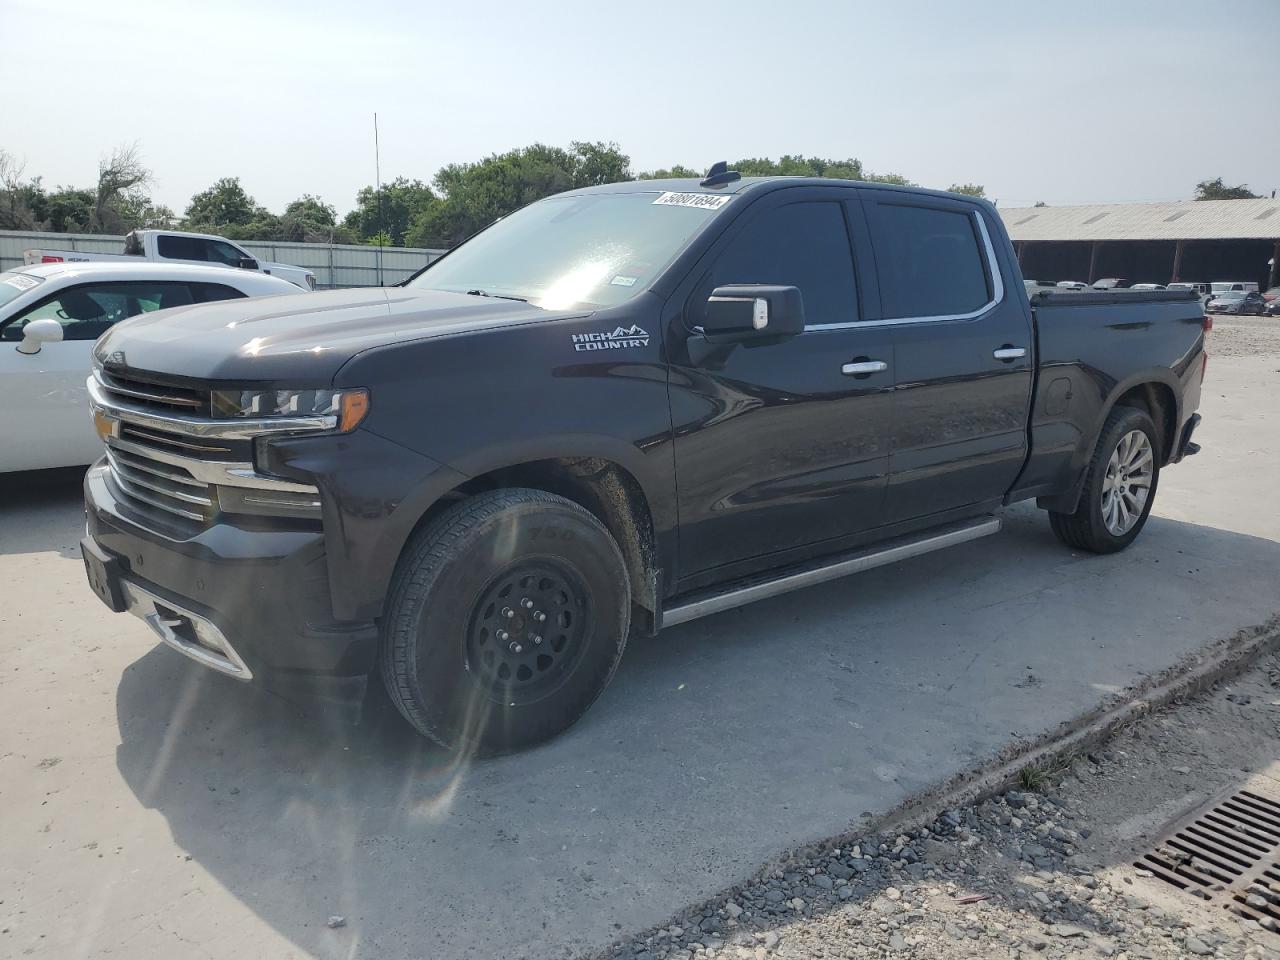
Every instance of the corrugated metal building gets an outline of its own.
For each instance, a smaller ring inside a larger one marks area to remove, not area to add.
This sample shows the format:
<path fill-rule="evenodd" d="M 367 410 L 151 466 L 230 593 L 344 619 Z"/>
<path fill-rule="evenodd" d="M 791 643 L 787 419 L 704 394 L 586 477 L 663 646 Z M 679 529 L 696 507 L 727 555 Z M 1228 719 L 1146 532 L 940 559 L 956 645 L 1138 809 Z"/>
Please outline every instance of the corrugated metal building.
<path fill-rule="evenodd" d="M 1009 208 L 1000 210 L 1018 254 L 1024 277 L 1047 281 L 1078 280 L 1089 282 L 1105 277 L 1120 277 L 1139 282 L 1246 280 L 1258 282 L 1263 288 L 1280 285 L 1280 199 L 1264 199 Z"/>

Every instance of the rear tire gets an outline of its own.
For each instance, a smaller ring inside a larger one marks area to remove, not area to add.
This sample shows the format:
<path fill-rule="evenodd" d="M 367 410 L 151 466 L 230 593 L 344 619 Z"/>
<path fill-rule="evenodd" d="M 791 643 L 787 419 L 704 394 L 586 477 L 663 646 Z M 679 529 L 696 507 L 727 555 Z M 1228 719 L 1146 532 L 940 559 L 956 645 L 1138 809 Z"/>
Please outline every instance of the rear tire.
<path fill-rule="evenodd" d="M 411 539 L 397 566 L 382 627 L 381 672 L 392 703 L 419 732 L 446 747 L 497 753 L 525 748 L 560 733 L 579 719 L 607 686 L 620 659 L 628 633 L 631 602 L 629 577 L 618 545 L 601 522 L 581 506 L 561 497 L 531 489 L 506 489 L 473 496 L 448 509 Z"/>
<path fill-rule="evenodd" d="M 1151 418 L 1145 411 L 1133 407 L 1116 406 L 1105 421 L 1096 449 L 1088 467 L 1084 486 L 1076 511 L 1070 514 L 1049 512 L 1050 525 L 1057 538 L 1069 547 L 1099 554 L 1113 553 L 1125 548 L 1135 539 L 1145 525 L 1155 498 L 1162 455 L 1159 435 Z"/>

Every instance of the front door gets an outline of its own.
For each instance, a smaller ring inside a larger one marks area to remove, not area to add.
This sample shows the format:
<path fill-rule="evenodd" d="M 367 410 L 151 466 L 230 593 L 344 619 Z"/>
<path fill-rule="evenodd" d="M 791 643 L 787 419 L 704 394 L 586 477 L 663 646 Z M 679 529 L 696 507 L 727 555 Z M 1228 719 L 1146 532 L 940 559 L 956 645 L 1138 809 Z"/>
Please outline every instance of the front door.
<path fill-rule="evenodd" d="M 93 428 L 86 387 L 94 341 L 115 322 L 146 311 L 193 303 L 192 284 L 172 282 L 109 282 L 72 285 L 48 296 L 0 325 L 0 406 L 6 411 L 5 442 L 0 445 L 0 472 L 89 464 L 102 455 L 102 445 Z M 18 351 L 26 324 L 37 319 L 55 319 L 62 325 L 63 340 L 43 344 L 37 353 L 25 354 Z M 195 286 L 227 290 L 233 297 L 241 294 L 222 285 L 200 284 Z"/>
<path fill-rule="evenodd" d="M 1027 430 L 1034 358 L 1029 309 L 1022 289 L 1005 289 L 992 237 L 999 224 L 987 225 L 978 206 L 944 198 L 866 189 L 861 194 L 875 252 L 882 322 L 895 330 L 897 400 L 885 518 L 888 522 L 905 521 L 1001 499 L 1020 471 L 1027 452 Z"/>
<path fill-rule="evenodd" d="M 695 269 L 680 318 L 672 325 L 670 386 L 680 520 L 680 581 L 708 582 L 741 569 L 743 561 L 829 544 L 878 524 L 888 471 L 888 442 L 893 418 L 894 356 L 891 330 L 860 324 L 859 274 L 851 251 L 850 228 L 861 229 L 861 215 L 852 189 L 810 187 L 780 190 L 759 199 L 731 225 Z M 700 311 L 714 287 L 738 282 L 795 285 L 802 293 L 806 325 L 804 333 L 784 341 L 712 346 L 696 332 Z"/>

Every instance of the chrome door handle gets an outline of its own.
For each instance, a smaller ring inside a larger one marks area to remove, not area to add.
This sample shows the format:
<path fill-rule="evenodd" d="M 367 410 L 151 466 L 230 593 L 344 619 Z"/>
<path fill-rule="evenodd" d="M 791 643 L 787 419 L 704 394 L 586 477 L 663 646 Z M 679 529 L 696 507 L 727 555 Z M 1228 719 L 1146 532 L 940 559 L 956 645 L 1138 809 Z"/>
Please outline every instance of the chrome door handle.
<path fill-rule="evenodd" d="M 882 372 L 888 369 L 887 363 L 879 360 L 870 360 L 866 361 L 853 362 L 844 364 L 841 368 L 842 374 L 851 376 L 866 375 L 874 373 Z"/>
<path fill-rule="evenodd" d="M 1000 360 L 1012 360 L 1025 357 L 1027 351 L 1025 348 L 1015 347 L 1003 347 L 993 351 L 993 358 Z"/>

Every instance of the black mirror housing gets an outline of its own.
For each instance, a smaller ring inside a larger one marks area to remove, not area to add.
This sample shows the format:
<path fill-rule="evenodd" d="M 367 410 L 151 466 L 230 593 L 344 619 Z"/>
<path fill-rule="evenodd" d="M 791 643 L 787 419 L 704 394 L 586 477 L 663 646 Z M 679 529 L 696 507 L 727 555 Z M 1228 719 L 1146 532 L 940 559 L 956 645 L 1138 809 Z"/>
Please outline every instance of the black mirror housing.
<path fill-rule="evenodd" d="M 707 301 L 701 326 L 707 342 L 723 343 L 782 338 L 801 334 L 805 327 L 803 302 L 800 290 L 793 286 L 754 284 L 737 284 L 715 287 Z"/>
<path fill-rule="evenodd" d="M 253 270 L 258 270 L 258 263 L 255 258 L 247 257 L 239 258 L 238 267 L 242 269 Z"/>

